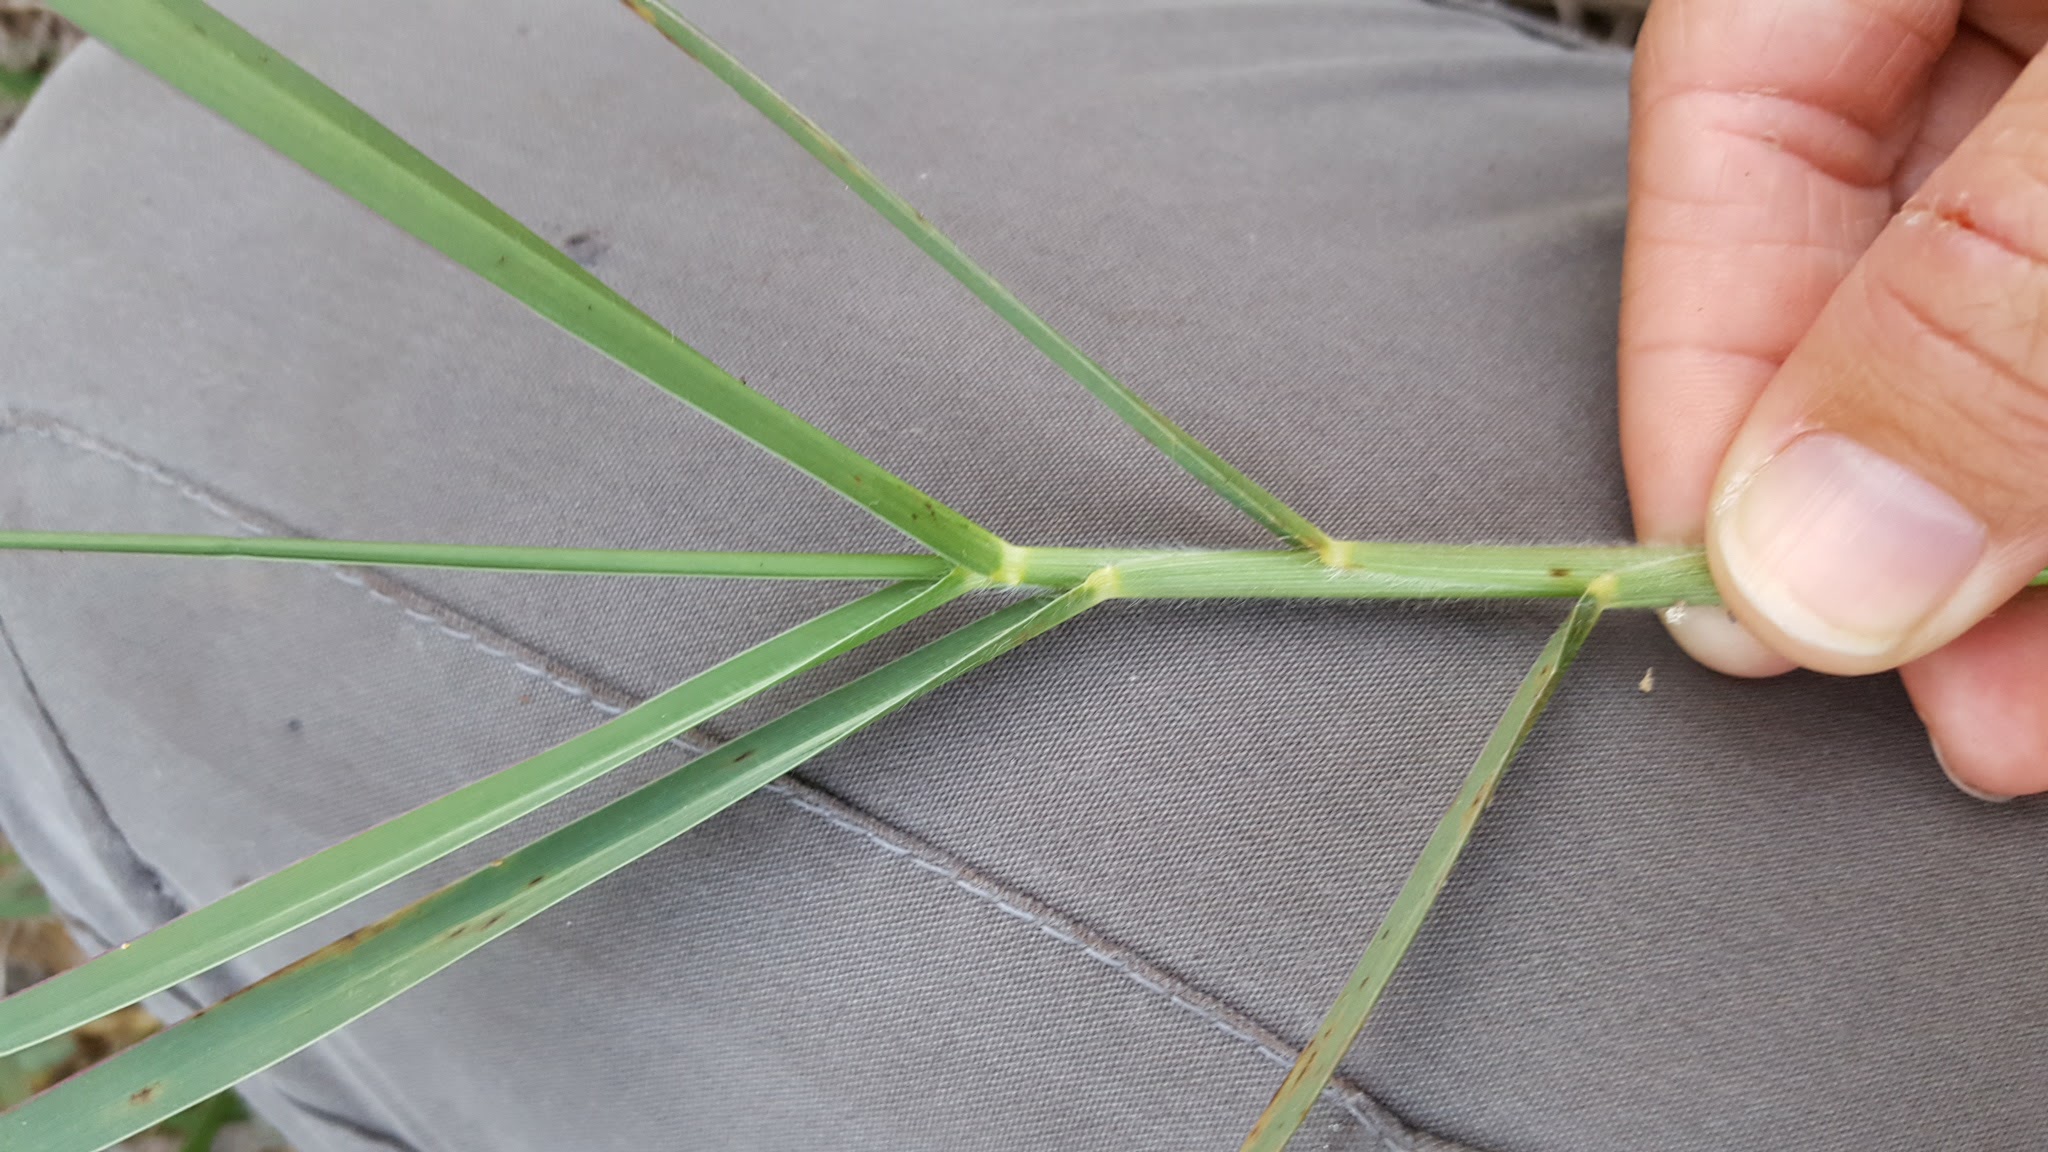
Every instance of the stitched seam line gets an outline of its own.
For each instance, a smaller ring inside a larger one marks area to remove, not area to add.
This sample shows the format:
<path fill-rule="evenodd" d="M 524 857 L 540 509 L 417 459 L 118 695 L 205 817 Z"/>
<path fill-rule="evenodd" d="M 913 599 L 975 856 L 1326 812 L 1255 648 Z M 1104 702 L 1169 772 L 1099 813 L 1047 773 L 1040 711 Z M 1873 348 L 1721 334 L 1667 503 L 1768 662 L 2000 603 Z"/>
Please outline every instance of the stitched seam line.
<path fill-rule="evenodd" d="M 999 913 L 1077 951 L 1217 1031 L 1241 1043 L 1283 1070 L 1292 1066 L 1300 1051 L 1247 1015 L 1047 903 L 993 879 L 953 853 L 872 816 L 815 785 L 792 776 L 764 787 L 794 806 L 860 838 L 911 867 L 947 883 Z M 1414 1131 L 1356 1085 L 1342 1078 L 1333 1078 L 1322 1096 L 1342 1109 L 1389 1152 L 1416 1152 Z M 1446 1152 L 1453 1147 L 1440 1141 L 1438 1147 Z"/>
<path fill-rule="evenodd" d="M 1301 1051 L 1254 1019 L 1045 902 L 995 880 L 951 852 L 873 816 L 792 774 L 761 789 L 794 807 L 963 892 L 996 913 L 1019 922 L 1107 968 L 1283 1069 L 1291 1066 Z M 399 610 L 407 619 L 533 679 L 537 679 L 607 716 L 615 716 L 640 701 L 594 679 L 559 665 L 541 653 L 505 637 L 378 571 L 316 564 L 341 582 Z M 0 434 L 20 432 L 109 461 L 172 491 L 253 535 L 292 534 L 281 522 L 233 502 L 166 467 L 43 413 L 0 408 Z M 1408 1125 L 1348 1078 L 1334 1076 L 1322 1096 L 1341 1109 L 1388 1152 L 1477 1152 Z M 669 742 L 692 753 L 704 753 L 720 742 L 697 729 Z"/>

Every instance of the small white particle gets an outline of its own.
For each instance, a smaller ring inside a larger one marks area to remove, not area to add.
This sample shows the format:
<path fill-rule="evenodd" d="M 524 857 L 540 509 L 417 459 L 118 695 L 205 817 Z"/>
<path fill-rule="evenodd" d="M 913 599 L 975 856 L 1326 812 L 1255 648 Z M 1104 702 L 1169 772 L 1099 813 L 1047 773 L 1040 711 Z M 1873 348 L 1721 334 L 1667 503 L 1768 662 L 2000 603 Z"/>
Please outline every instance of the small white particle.
<path fill-rule="evenodd" d="M 1647 668 L 1638 684 L 1639 691 L 1645 694 L 1651 693 L 1654 689 L 1654 668 Z"/>

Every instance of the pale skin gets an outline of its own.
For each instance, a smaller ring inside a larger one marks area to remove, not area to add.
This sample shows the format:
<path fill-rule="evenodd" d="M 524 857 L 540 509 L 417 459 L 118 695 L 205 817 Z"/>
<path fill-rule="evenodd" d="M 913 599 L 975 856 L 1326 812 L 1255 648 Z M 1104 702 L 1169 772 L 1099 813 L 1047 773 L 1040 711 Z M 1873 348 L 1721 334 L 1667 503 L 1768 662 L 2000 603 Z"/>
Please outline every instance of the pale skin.
<path fill-rule="evenodd" d="M 1946 771 L 1964 790 L 1991 800 L 2048 790 L 2048 596 L 2019 589 L 2048 563 L 2048 52 L 2048 0 L 1656 0 L 1639 42 L 1632 98 L 1631 196 L 1619 365 L 1624 456 L 1639 535 L 1647 542 L 1705 542 L 1733 617 L 1692 609 L 1671 627 L 1695 658 L 1734 675 L 1772 675 L 1797 665 L 1848 675 L 1899 669 Z"/>

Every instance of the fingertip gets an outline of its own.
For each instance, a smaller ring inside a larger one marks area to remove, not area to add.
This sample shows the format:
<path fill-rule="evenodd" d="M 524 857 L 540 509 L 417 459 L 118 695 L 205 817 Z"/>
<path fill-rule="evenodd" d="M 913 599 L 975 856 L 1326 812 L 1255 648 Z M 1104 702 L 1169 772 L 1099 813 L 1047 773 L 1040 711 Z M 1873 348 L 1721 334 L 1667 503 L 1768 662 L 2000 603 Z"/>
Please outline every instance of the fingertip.
<path fill-rule="evenodd" d="M 2048 598 L 2026 594 L 1942 649 L 1903 666 L 1900 673 L 1928 732 L 1938 764 L 1951 781 L 1968 796 L 1994 801 L 2048 791 Z"/>
<path fill-rule="evenodd" d="M 1939 744 L 1930 739 L 1930 747 L 1937 764 L 1950 784 L 1958 791 L 1973 799 L 1992 804 L 2006 804 L 2017 797 L 2012 795 L 1989 792 L 1973 785 L 1957 774 L 1951 767 Z"/>
<path fill-rule="evenodd" d="M 1936 483 L 1849 437 L 1828 431 L 1809 431 L 1773 447 L 1769 435 L 1745 435 L 1732 453 L 1710 519 L 1707 544 L 1717 586 L 1773 648 L 1818 671 L 1857 676 L 1886 670 L 1946 639 L 1934 632 L 1971 600 L 1962 591 L 1981 585 L 1988 530 L 1972 512 Z"/>
<path fill-rule="evenodd" d="M 1764 645 L 1726 609 L 1718 606 L 1695 606 L 1680 604 L 1666 609 L 1659 615 L 1671 636 L 1690 657 L 1714 671 L 1739 678 L 1760 678 L 1776 676 L 1795 668 L 1795 664 Z"/>

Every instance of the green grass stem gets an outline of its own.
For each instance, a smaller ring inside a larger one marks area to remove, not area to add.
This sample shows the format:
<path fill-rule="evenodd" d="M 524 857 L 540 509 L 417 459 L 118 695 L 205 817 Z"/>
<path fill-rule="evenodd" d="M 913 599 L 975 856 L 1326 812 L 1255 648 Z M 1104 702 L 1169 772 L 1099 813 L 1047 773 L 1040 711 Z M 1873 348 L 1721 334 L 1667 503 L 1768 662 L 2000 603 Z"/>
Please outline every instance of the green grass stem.
<path fill-rule="evenodd" d="M 1661 608 L 1676 604 L 1719 604 L 1703 552 L 1696 549 L 1645 546 L 1535 547 L 1335 541 L 1329 552 L 1337 567 L 1297 551 L 1012 547 L 1000 581 L 1059 590 L 1076 586 L 1104 568 L 1114 568 L 1120 597 L 1135 599 L 1468 599 L 1575 598 L 1600 576 L 1612 575 L 1611 608 Z M 0 550 L 200 556 L 376 566 L 707 578 L 826 580 L 932 580 L 953 570 L 937 555 L 723 552 L 516 547 L 271 538 L 63 532 L 0 531 Z M 2032 586 L 2048 586 L 2046 572 Z"/>
<path fill-rule="evenodd" d="M 1275 551 L 1158 553 L 1116 561 L 1119 595 L 1128 598 L 1378 599 L 1564 598 L 1581 596 L 1594 580 L 1613 576 L 1613 606 L 1660 607 L 1679 602 L 1702 604 L 1719 602 L 1701 551 L 1632 546 L 1574 548 L 1342 542 L 1332 550 L 1337 566 L 1302 554 Z"/>

